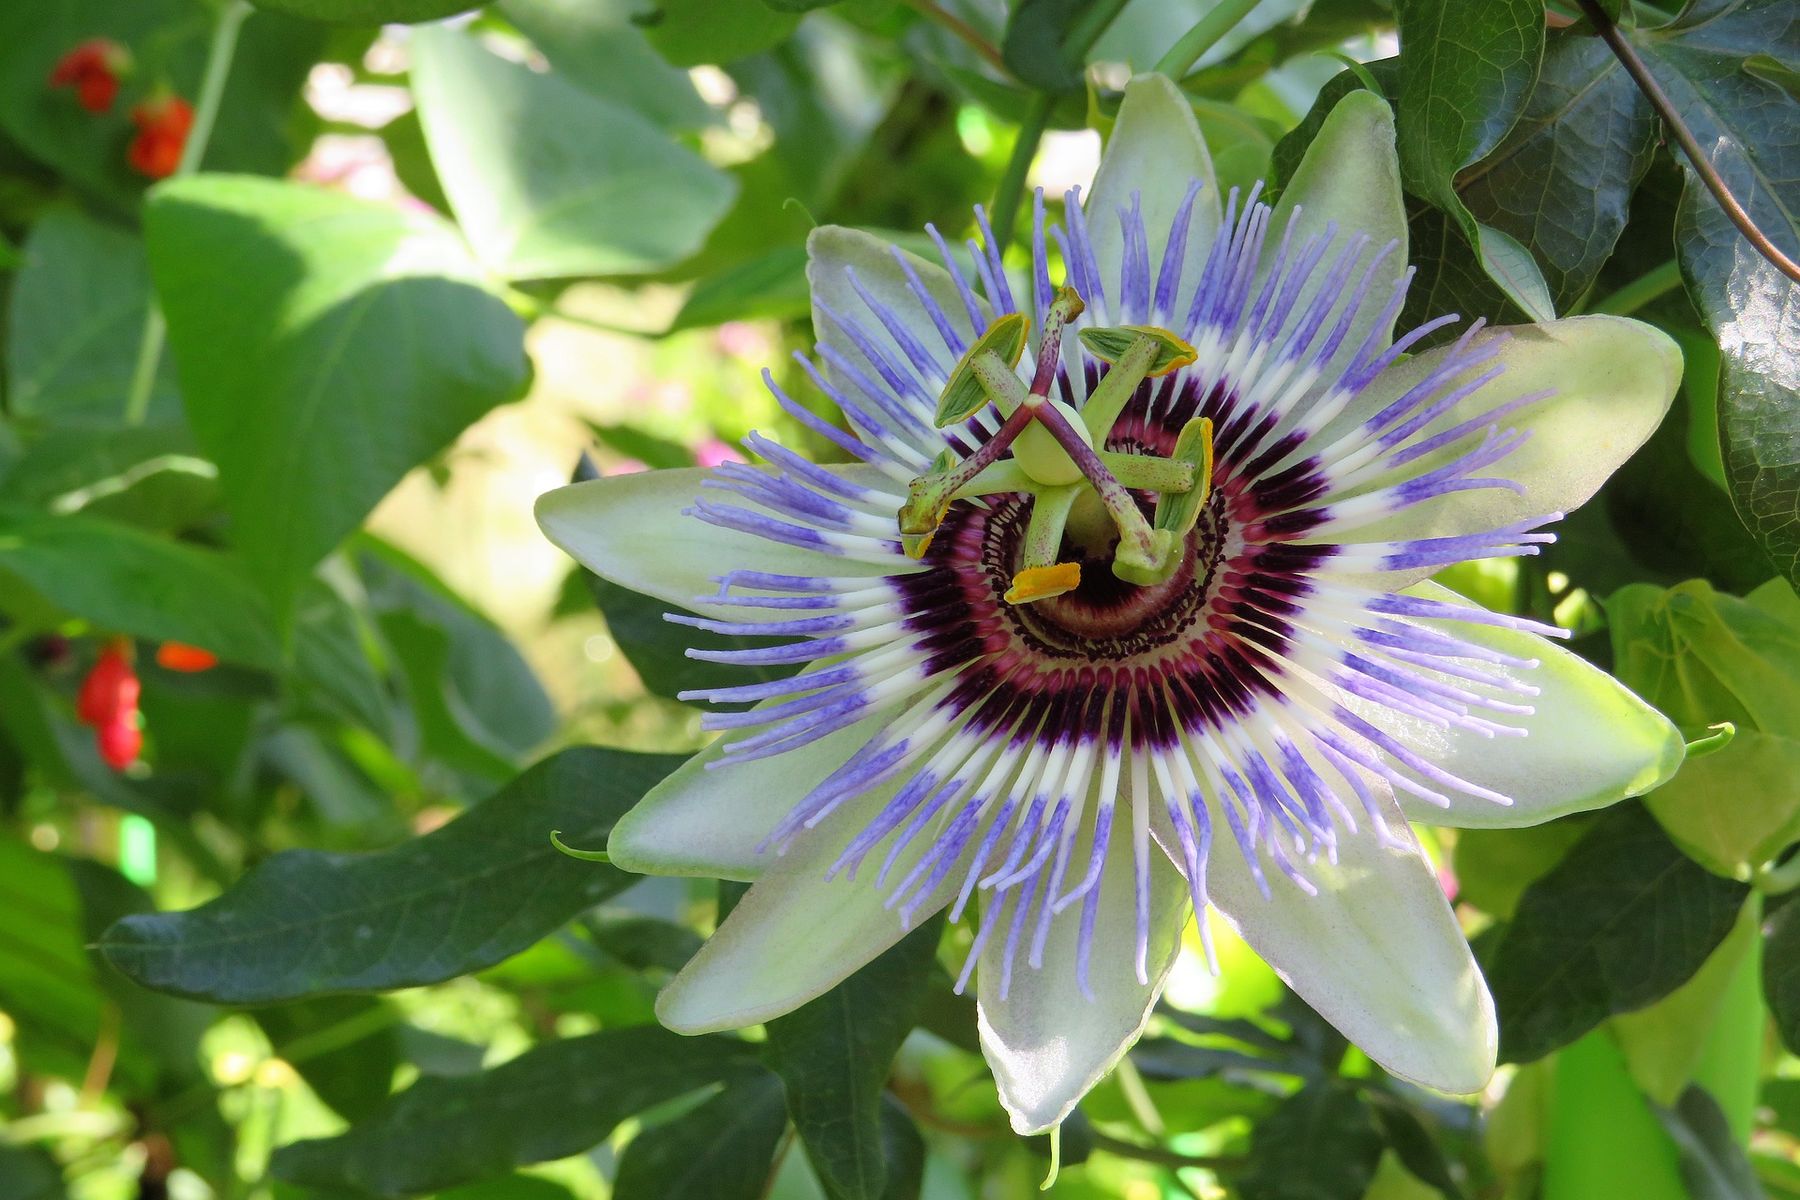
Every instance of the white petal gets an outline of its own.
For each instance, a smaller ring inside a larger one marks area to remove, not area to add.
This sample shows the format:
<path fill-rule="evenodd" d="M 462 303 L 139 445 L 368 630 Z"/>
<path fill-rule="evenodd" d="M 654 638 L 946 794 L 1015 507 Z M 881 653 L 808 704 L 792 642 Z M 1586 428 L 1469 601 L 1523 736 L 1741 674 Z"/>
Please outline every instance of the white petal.
<path fill-rule="evenodd" d="M 1109 304 L 1116 315 L 1123 258 L 1123 238 L 1117 213 L 1130 209 L 1132 192 L 1138 192 L 1147 240 L 1152 283 L 1157 277 L 1175 216 L 1193 180 L 1203 183 L 1194 205 L 1186 246 L 1182 296 L 1192 294 L 1221 218 L 1221 202 L 1210 156 L 1189 102 L 1167 76 L 1153 74 L 1136 76 L 1128 85 L 1083 211 Z"/>
<path fill-rule="evenodd" d="M 1323 282 L 1323 275 L 1339 251 L 1357 234 L 1366 234 L 1371 242 L 1348 283 L 1354 287 L 1371 257 L 1392 242 L 1398 243 L 1376 266 L 1367 295 L 1332 365 L 1340 369 L 1353 358 L 1383 312 L 1393 288 L 1408 269 L 1407 222 L 1398 166 L 1392 110 L 1379 95 L 1360 89 L 1344 96 L 1328 115 L 1275 206 L 1260 268 L 1267 270 L 1295 209 L 1289 255 L 1290 263 L 1309 239 L 1335 224 L 1336 237 L 1316 273 L 1321 280 L 1302 289 L 1288 325 L 1296 324 Z M 1393 318 L 1378 332 L 1381 345 L 1392 343 Z"/>
<path fill-rule="evenodd" d="M 883 384 L 877 367 L 826 310 L 856 324 L 891 362 L 916 377 L 929 396 L 928 405 L 916 396 L 901 396 L 928 425 L 935 414 L 935 399 L 956 359 L 895 258 L 896 248 L 877 237 L 848 227 L 826 225 L 814 229 L 807 239 L 808 263 L 806 274 L 813 303 L 813 327 L 821 345 L 839 354 L 876 384 Z M 985 329 L 992 313 L 986 301 L 977 297 L 981 329 L 972 329 L 963 298 L 945 268 L 905 251 L 899 251 L 955 331 L 964 339 Z M 922 374 L 915 358 L 883 324 L 855 285 L 887 309 L 929 358 L 933 371 Z M 857 400 L 863 399 L 848 380 L 827 364 L 826 373 Z M 975 287 L 965 268 L 965 282 Z"/>
<path fill-rule="evenodd" d="M 640 874 L 700 876 L 745 881 L 756 879 L 779 858 L 772 852 L 757 848 L 799 800 L 868 741 L 891 716 L 884 713 L 779 755 L 713 768 L 731 737 L 719 738 L 652 789 L 614 825 L 607 851 L 615 865 Z"/>
<path fill-rule="evenodd" d="M 683 512 L 699 498 L 707 470 L 695 468 L 651 471 L 601 478 L 556 489 L 537 498 L 536 516 L 544 535 L 589 569 L 614 583 L 677 605 L 694 609 L 698 596 L 717 591 L 716 577 L 735 568 L 812 576 L 870 576 L 905 568 L 902 558 L 886 565 L 826 554 L 711 525 Z M 870 467 L 854 465 L 823 468 L 863 486 L 884 489 L 893 485 Z"/>
<path fill-rule="evenodd" d="M 1432 868 L 1416 844 L 1404 848 L 1384 847 L 1365 828 L 1353 835 L 1340 832 L 1338 865 L 1321 860 L 1302 867 L 1320 894 L 1310 897 L 1278 871 L 1267 871 L 1273 898 L 1264 898 L 1235 846 L 1222 843 L 1213 855 L 1208 877 L 1212 901 L 1245 939 L 1301 997 L 1387 1071 L 1418 1084 L 1453 1093 L 1472 1093 L 1487 1085 L 1497 1059 L 1497 1026 L 1492 999 Z M 1396 812 L 1389 824 L 1405 829 Z M 1386 785 L 1371 781 L 1379 793 Z"/>
<path fill-rule="evenodd" d="M 1093 999 L 1082 996 L 1076 974 L 1080 905 L 1073 906 L 1053 920 L 1040 970 L 1033 970 L 1026 959 L 1035 917 L 1023 929 L 1006 999 L 999 997 L 1008 928 L 995 929 L 986 945 L 978 970 L 980 1040 L 1016 1132 L 1026 1135 L 1042 1132 L 1061 1122 L 1139 1037 L 1178 953 L 1189 907 L 1188 885 L 1159 850 L 1152 853 L 1147 985 L 1137 983 L 1134 881 L 1130 838 L 1117 838 L 1109 848 L 1088 973 Z"/>
<path fill-rule="evenodd" d="M 1513 799 L 1511 807 L 1442 788 L 1452 801 L 1448 810 L 1408 795 L 1398 801 L 1410 821 L 1467 827 L 1512 827 L 1536 824 L 1569 814 L 1598 808 L 1649 791 L 1673 776 L 1685 756 L 1684 740 L 1674 724 L 1602 670 L 1547 638 L 1524 632 L 1453 621 L 1426 620 L 1415 622 L 1512 656 L 1539 660 L 1532 670 L 1483 663 L 1483 669 L 1542 689 L 1538 696 L 1516 698 L 1536 709 L 1532 715 L 1500 714 L 1495 720 L 1527 729 L 1527 736 L 1485 736 L 1468 730 L 1439 728 L 1379 705 L 1346 698 L 1347 703 L 1429 761 L 1472 783 Z M 1469 603 L 1442 586 L 1424 582 L 1408 590 L 1413 594 L 1451 602 Z"/>
<path fill-rule="evenodd" d="M 889 792 L 884 790 L 849 803 L 820 826 L 799 836 L 785 855 L 775 858 L 705 945 L 660 994 L 655 1008 L 663 1025 L 682 1033 L 710 1032 L 756 1024 L 787 1013 L 826 992 L 898 941 L 906 932 L 898 913 L 883 906 L 891 887 L 930 845 L 930 838 L 920 837 L 896 866 L 888 887 L 877 886 L 872 863 L 851 879 L 842 874 L 828 882 L 824 876 L 853 836 L 871 820 Z M 914 920 L 921 922 L 947 903 L 961 877 L 954 869 L 926 904 L 920 906 Z"/>
<path fill-rule="evenodd" d="M 1500 427 L 1530 432 L 1526 444 L 1483 473 L 1522 483 L 1523 493 L 1497 488 L 1453 492 L 1412 506 L 1354 533 L 1355 540 L 1399 540 L 1484 532 L 1509 523 L 1578 508 L 1654 432 L 1668 408 L 1681 378 L 1682 356 L 1676 344 L 1658 329 L 1626 318 L 1590 314 L 1538 325 L 1484 331 L 1477 344 L 1502 336 L 1508 339 L 1491 363 L 1457 378 L 1472 379 L 1496 363 L 1506 369 L 1420 433 L 1421 438 L 1484 414 L 1503 402 L 1548 390 L 1553 396 L 1497 419 Z M 1450 350 L 1441 346 L 1395 365 L 1374 381 L 1324 436 L 1327 440 L 1344 422 L 1366 420 L 1429 373 Z M 1466 451 L 1481 434 L 1480 428 L 1460 443 L 1404 465 L 1405 475 L 1415 475 Z M 1399 587 L 1430 572 L 1388 575 L 1389 587 Z"/>

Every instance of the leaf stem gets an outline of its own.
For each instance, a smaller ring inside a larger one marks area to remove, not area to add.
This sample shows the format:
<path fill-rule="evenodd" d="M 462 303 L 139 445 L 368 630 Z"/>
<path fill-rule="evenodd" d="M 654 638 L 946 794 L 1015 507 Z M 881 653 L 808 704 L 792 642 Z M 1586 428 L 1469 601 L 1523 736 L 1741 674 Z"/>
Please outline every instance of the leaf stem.
<path fill-rule="evenodd" d="M 1575 1 L 1667 126 L 1697 175 L 1728 217 L 1759 254 L 1792 280 L 1800 283 L 1800 266 L 1771 241 L 1734 196 L 1643 61 L 1596 0 Z"/>
<path fill-rule="evenodd" d="M 1260 0 L 1222 0 L 1181 37 L 1157 63 L 1154 70 L 1177 80 L 1184 76 L 1202 56 L 1254 10 Z"/>
<path fill-rule="evenodd" d="M 997 251 L 1002 253 L 1010 243 L 1029 168 L 1048 122 L 1056 97 L 1043 93 L 1034 97 L 1020 130 L 1010 158 L 996 190 L 991 216 Z"/>
<path fill-rule="evenodd" d="M 189 131 L 173 176 L 178 179 L 197 172 L 215 124 L 242 24 L 252 10 L 247 0 L 226 0 L 215 25 Z M 123 417 L 127 425 L 141 425 L 146 418 L 166 337 L 166 321 L 153 293 L 150 299 Z"/>
<path fill-rule="evenodd" d="M 1589 306 L 1588 312 L 1624 316 L 1629 315 L 1682 284 L 1678 263 L 1670 259 Z"/>
<path fill-rule="evenodd" d="M 941 26 L 967 45 L 977 54 L 1009 78 L 1011 74 L 998 48 L 984 37 L 975 27 L 931 0 L 905 0 L 906 4 L 925 17 Z"/>

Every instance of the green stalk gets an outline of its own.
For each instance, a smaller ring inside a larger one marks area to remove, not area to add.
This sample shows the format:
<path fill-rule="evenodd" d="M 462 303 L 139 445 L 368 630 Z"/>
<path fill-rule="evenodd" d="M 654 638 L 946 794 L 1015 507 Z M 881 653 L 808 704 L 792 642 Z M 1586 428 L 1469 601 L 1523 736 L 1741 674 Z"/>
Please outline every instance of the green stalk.
<path fill-rule="evenodd" d="M 194 112 L 194 118 L 173 177 L 184 177 L 197 172 L 215 124 L 242 24 L 252 10 L 247 0 L 226 0 L 215 25 Z M 153 296 L 147 313 L 123 418 L 128 425 L 141 425 L 146 417 L 166 336 L 166 322 Z"/>
<path fill-rule="evenodd" d="M 1039 94 L 1033 100 L 1021 127 L 1011 155 L 997 188 L 990 217 L 997 247 L 1002 252 L 1010 244 L 1029 169 L 1048 122 L 1056 98 L 1048 94 Z"/>
<path fill-rule="evenodd" d="M 1183 35 L 1157 63 L 1154 70 L 1175 79 L 1183 77 L 1200 58 L 1247 16 L 1256 6 L 1259 0 L 1222 0 Z"/>
<path fill-rule="evenodd" d="M 1656 299 L 1680 286 L 1682 282 L 1678 264 L 1672 259 L 1623 286 L 1589 307 L 1590 312 L 1622 316 L 1629 315 Z"/>

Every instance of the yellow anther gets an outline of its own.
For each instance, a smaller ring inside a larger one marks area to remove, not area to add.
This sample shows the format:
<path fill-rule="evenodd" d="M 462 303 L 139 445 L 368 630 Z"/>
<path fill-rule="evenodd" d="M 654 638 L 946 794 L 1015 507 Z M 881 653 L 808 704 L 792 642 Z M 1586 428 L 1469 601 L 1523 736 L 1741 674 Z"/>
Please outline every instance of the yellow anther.
<path fill-rule="evenodd" d="M 1010 604 L 1024 604 L 1061 595 L 1077 588 L 1080 583 L 1080 564 L 1076 562 L 1061 562 L 1050 565 L 1025 568 L 1016 575 L 1003 598 Z"/>
<path fill-rule="evenodd" d="M 1197 360 L 1197 352 L 1192 345 L 1169 330 L 1152 326 L 1123 326 L 1119 327 L 1092 327 L 1081 330 L 1079 336 L 1082 343 L 1093 356 L 1111 364 L 1120 364 L 1134 347 L 1144 343 L 1148 348 L 1141 352 L 1143 377 L 1157 377 L 1191 364 Z"/>

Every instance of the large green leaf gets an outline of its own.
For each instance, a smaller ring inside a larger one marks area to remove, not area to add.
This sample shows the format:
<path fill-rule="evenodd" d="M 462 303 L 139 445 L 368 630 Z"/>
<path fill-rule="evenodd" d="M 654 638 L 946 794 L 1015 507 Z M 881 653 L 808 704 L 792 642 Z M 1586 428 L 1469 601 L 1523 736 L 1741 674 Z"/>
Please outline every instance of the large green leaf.
<path fill-rule="evenodd" d="M 0 608 L 21 602 L 24 587 L 61 611 L 84 618 L 101 630 L 120 632 L 151 640 L 172 640 L 203 647 L 230 661 L 269 669 L 280 663 L 280 648 L 265 600 L 240 571 L 234 558 L 157 537 L 123 525 L 88 516 L 57 516 L 22 508 L 0 505 L 0 574 L 10 577 Z"/>
<path fill-rule="evenodd" d="M 1640 1008 L 1673 991 L 1692 976 L 1729 931 L 1748 892 L 1746 885 L 1711 874 L 1680 852 L 1640 803 L 1626 802 L 1599 819 L 1555 868 L 1527 888 L 1487 964 L 1486 975 L 1496 1001 L 1501 1027 L 1500 1051 L 1503 1061 L 1530 1061 L 1572 1041 L 1608 1016 Z"/>
<path fill-rule="evenodd" d="M 734 1082 L 701 1105 L 673 1119 L 640 1132 L 622 1154 L 612 1193 L 614 1200 L 665 1200 L 672 1197 L 703 1196 L 710 1200 L 757 1200 L 766 1194 L 773 1156 L 788 1125 L 781 1080 L 772 1074 L 759 1073 Z"/>
<path fill-rule="evenodd" d="M 0 1144 L 0 1200 L 63 1200 L 66 1195 L 61 1167 L 48 1152 L 38 1147 Z"/>
<path fill-rule="evenodd" d="M 1456 175 L 1454 189 L 1476 221 L 1510 236 L 1529 250 L 1543 271 L 1557 310 L 1565 311 L 1584 294 L 1611 253 L 1625 225 L 1629 198 L 1652 158 L 1656 142 L 1654 113 L 1604 42 L 1594 37 L 1561 33 L 1546 40 L 1542 70 L 1516 125 L 1492 152 Z"/>
<path fill-rule="evenodd" d="M 626 0 L 500 0 L 499 9 L 543 53 L 557 75 L 594 94 L 629 108 L 663 129 L 674 131 L 694 130 L 718 121 L 718 114 L 701 99 L 687 73 L 671 65 L 651 46 L 645 33 L 631 18 L 638 9 Z"/>
<path fill-rule="evenodd" d="M 318 1097 L 352 1123 L 372 1114 L 390 1096 L 395 1072 L 402 1061 L 399 1013 L 384 1000 L 362 996 L 327 996 L 254 1011 L 254 1017 L 269 1038 L 274 1053 L 293 1065 Z"/>
<path fill-rule="evenodd" d="M 1690 169 L 1677 218 L 1678 257 L 1688 289 L 1719 343 L 1722 359 L 1718 408 L 1729 490 L 1741 517 L 1789 579 L 1800 584 L 1800 283 L 1788 279 L 1750 246 Z M 1787 0 L 1693 0 L 1673 23 L 1635 36 L 1647 64 L 1733 194 L 1768 237 L 1792 259 L 1800 259 L 1800 99 L 1775 80 L 1751 69 L 1752 60 L 1800 61 L 1800 15 Z"/>
<path fill-rule="evenodd" d="M 942 922 L 933 919 L 826 994 L 768 1025 L 772 1064 L 786 1085 L 789 1110 L 818 1176 L 833 1200 L 882 1200 L 889 1172 L 882 1128 L 882 1091 L 895 1054 L 914 1024 L 929 980 Z"/>
<path fill-rule="evenodd" d="M 248 873 L 222 896 L 192 911 L 129 917 L 107 932 L 100 945 L 110 962 L 148 987 L 230 1003 L 263 1004 L 333 992 L 379 990 L 437 982 L 492 965 L 520 951 L 573 917 L 628 885 L 634 877 L 613 867 L 579 862 L 557 852 L 548 836 L 559 829 L 573 845 L 602 845 L 613 821 L 679 762 L 675 759 L 583 747 L 547 759 L 450 824 L 389 850 L 357 856 L 297 850 L 277 854 Z"/>
<path fill-rule="evenodd" d="M 259 7 L 317 21 L 356 24 L 416 23 L 435 20 L 481 6 L 487 0 L 251 0 Z"/>
<path fill-rule="evenodd" d="M 726 64 L 773 47 L 792 33 L 799 23 L 799 14 L 776 13 L 761 5 L 740 0 L 661 0 L 641 21 L 657 51 L 676 67 L 689 67 L 704 64 Z"/>
<path fill-rule="evenodd" d="M 432 160 L 460 223 L 484 264 L 506 278 L 527 279 L 642 273 L 666 267 L 697 251 L 736 195 L 733 181 L 635 112 L 552 74 L 539 73 L 494 55 L 461 31 L 437 27 L 420 31 L 413 40 L 413 87 Z"/>
<path fill-rule="evenodd" d="M 508 1168 L 576 1154 L 603 1140 L 620 1122 L 641 1111 L 713 1083 L 757 1071 L 749 1045 L 726 1037 L 684 1037 L 647 1025 L 545 1044 L 483 1074 L 456 1079 L 424 1079 L 393 1099 L 347 1133 L 333 1138 L 299 1142 L 276 1151 L 271 1170 L 279 1180 L 322 1188 L 354 1188 L 384 1196 L 405 1196 L 490 1176 Z"/>
<path fill-rule="evenodd" d="M 1764 922 L 1764 968 L 1762 981 L 1764 995 L 1784 1044 L 1791 1050 L 1800 1050 L 1800 904 L 1790 901 L 1775 908 Z"/>
<path fill-rule="evenodd" d="M 1364 1195 L 1383 1152 L 1383 1140 L 1368 1104 L 1353 1087 L 1334 1081 L 1313 1084 L 1292 1095 L 1258 1124 L 1252 1139 L 1246 1172 L 1237 1181 L 1245 1200 L 1357 1200 Z"/>
<path fill-rule="evenodd" d="M 142 241 L 123 230 L 64 207 L 44 213 L 32 226 L 12 289 L 8 314 L 6 367 L 9 409 L 14 416 L 52 421 L 117 421 L 124 415 L 151 292 Z M 155 419 L 169 418 L 180 413 L 173 366 L 165 361 L 156 374 L 148 411 Z"/>
<path fill-rule="evenodd" d="M 1495 148 L 1522 113 L 1538 73 L 1543 52 L 1544 18 L 1541 0 L 1400 0 L 1396 7 L 1401 45 L 1398 88 L 1395 98 L 1397 138 L 1402 174 L 1409 191 L 1432 202 L 1451 218 L 1476 253 L 1484 270 L 1515 304 L 1533 316 L 1548 319 L 1549 296 L 1537 267 L 1510 234 L 1484 226 L 1468 209 L 1455 189 L 1455 174 Z"/>
<path fill-rule="evenodd" d="M 1718 1102 L 1702 1086 L 1689 1086 L 1672 1109 L 1657 1109 L 1657 1115 L 1679 1151 L 1681 1174 L 1691 1200 L 1762 1200 L 1763 1194 L 1746 1149 L 1733 1132 Z"/>
<path fill-rule="evenodd" d="M 454 230 L 431 214 L 370 203 L 346 195 L 274 180 L 204 175 L 165 183 L 154 192 L 146 214 L 151 268 L 165 310 L 190 422 L 201 445 L 217 463 L 239 546 L 276 592 L 291 592 L 305 572 L 350 531 L 405 472 L 444 448 L 477 416 L 521 394 L 530 377 L 519 318 L 478 284 L 478 272 Z"/>
<path fill-rule="evenodd" d="M 0 499 L 64 513 L 78 512 L 107 518 L 155 532 L 176 533 L 202 524 L 215 512 L 218 494 L 216 467 L 199 456 L 190 434 L 175 413 L 172 423 L 131 426 L 54 425 L 33 438 L 12 469 L 0 477 Z"/>

